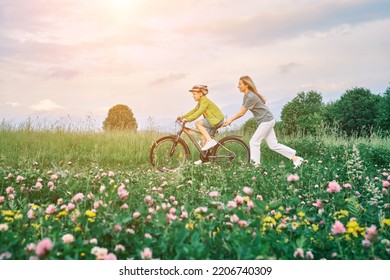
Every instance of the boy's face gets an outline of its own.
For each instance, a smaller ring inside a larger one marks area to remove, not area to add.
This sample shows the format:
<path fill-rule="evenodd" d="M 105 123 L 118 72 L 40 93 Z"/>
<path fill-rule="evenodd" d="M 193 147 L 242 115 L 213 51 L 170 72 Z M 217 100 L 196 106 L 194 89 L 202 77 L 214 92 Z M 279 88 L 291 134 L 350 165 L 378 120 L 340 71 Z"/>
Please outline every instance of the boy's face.
<path fill-rule="evenodd" d="M 192 91 L 193 97 L 195 101 L 199 101 L 202 96 L 203 96 L 203 93 L 200 91 Z"/>

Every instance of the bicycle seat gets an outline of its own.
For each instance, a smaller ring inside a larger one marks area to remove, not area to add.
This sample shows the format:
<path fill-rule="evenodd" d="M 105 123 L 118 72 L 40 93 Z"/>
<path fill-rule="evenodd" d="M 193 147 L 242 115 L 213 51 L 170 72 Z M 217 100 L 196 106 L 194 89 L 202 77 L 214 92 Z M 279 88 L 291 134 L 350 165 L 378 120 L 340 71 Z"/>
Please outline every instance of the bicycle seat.
<path fill-rule="evenodd" d="M 221 124 L 216 126 L 215 126 L 211 128 L 210 133 L 209 133 L 212 138 L 214 137 L 217 131 L 223 124 Z"/>

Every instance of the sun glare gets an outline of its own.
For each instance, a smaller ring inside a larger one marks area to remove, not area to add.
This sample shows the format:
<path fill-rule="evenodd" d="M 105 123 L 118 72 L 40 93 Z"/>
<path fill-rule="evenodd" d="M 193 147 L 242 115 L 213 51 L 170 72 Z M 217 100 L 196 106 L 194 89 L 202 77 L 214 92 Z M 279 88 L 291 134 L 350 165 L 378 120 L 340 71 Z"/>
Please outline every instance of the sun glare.
<path fill-rule="evenodd" d="M 125 9 L 129 8 L 135 4 L 136 4 L 137 0 L 107 0 L 107 3 L 111 6 L 116 9 Z"/>

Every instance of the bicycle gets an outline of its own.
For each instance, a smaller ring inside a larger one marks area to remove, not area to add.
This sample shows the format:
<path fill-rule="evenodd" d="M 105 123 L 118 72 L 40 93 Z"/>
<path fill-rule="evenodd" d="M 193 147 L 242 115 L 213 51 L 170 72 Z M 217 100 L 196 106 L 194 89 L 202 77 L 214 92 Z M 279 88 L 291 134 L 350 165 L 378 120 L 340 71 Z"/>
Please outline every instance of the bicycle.
<path fill-rule="evenodd" d="M 215 162 L 221 165 L 242 164 L 248 165 L 250 161 L 250 151 L 246 143 L 237 135 L 228 135 L 217 141 L 217 145 L 206 151 L 202 151 L 200 145 L 197 141 L 193 133 L 202 134 L 197 130 L 186 126 L 184 122 L 176 120 L 176 123 L 180 125 L 180 128 L 176 134 L 173 134 L 162 137 L 153 143 L 150 152 L 150 160 L 152 165 L 161 171 L 174 171 L 181 167 L 189 159 L 190 153 L 190 149 L 188 145 L 181 136 L 183 133 L 188 136 L 191 141 L 199 152 L 202 162 Z M 214 137 L 219 127 L 211 129 L 210 137 Z"/>

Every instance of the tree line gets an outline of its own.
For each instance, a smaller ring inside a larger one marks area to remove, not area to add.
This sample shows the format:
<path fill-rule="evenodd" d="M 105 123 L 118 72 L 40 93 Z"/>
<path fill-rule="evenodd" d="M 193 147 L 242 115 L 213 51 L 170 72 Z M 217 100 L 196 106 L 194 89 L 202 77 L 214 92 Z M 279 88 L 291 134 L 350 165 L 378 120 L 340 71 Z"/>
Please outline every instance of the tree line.
<path fill-rule="evenodd" d="M 360 87 L 356 87 L 343 93 L 339 99 L 328 103 L 323 103 L 321 93 L 315 91 L 301 92 L 290 102 L 283 106 L 281 114 L 281 127 L 284 133 L 288 135 L 299 133 L 306 135 L 315 135 L 325 126 L 332 127 L 336 127 L 347 136 L 368 136 L 374 132 L 382 134 L 386 134 L 390 133 L 390 87 L 382 94 L 374 94 L 368 89 Z"/>
<path fill-rule="evenodd" d="M 374 132 L 382 135 L 386 135 L 390 133 L 390 88 L 389 86 L 383 94 L 374 94 L 368 89 L 361 87 L 346 90 L 339 99 L 324 104 L 321 93 L 314 91 L 302 92 L 298 93 L 296 97 L 282 107 L 281 116 L 281 121 L 278 125 L 284 134 L 289 135 L 293 135 L 299 133 L 305 135 L 316 135 L 325 127 L 337 127 L 339 131 L 348 136 L 368 136 Z M 119 104 L 110 109 L 106 118 L 103 123 L 103 131 L 123 130 L 137 132 L 138 124 L 131 109 L 125 105 Z M 257 125 L 254 119 L 249 119 L 243 126 L 244 133 L 252 133 L 256 129 Z"/>

